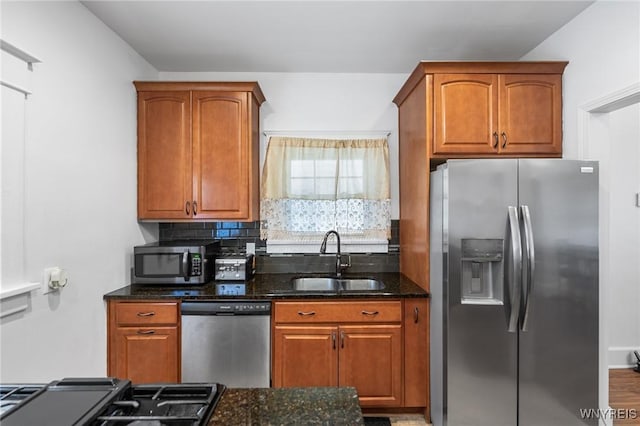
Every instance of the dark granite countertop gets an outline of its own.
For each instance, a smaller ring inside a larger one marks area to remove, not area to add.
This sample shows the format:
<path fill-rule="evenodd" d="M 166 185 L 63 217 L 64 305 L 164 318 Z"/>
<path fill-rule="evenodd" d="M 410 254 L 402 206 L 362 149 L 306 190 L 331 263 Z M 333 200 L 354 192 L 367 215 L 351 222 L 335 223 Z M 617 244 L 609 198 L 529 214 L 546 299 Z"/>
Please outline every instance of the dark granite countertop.
<path fill-rule="evenodd" d="M 312 274 L 256 274 L 251 280 L 244 282 L 212 282 L 198 286 L 184 286 L 166 285 L 162 286 L 148 285 L 131 285 L 120 288 L 104 295 L 104 299 L 161 299 L 165 298 L 186 300 L 195 299 L 262 299 L 305 298 L 324 299 L 347 298 L 420 298 L 429 297 L 428 293 L 406 277 L 399 273 L 368 273 L 353 275 L 345 275 L 345 278 L 372 278 L 383 282 L 385 286 L 384 290 L 374 291 L 326 292 L 307 292 L 293 291 L 291 281 L 294 277 L 305 276 L 317 276 Z"/>
<path fill-rule="evenodd" d="M 330 387 L 326 388 L 283 388 L 275 389 L 271 388 L 255 389 L 227 389 L 223 395 L 212 417 L 209 422 L 209 426 L 218 425 L 364 425 L 362 414 L 359 404 L 356 389 L 352 387 Z"/>

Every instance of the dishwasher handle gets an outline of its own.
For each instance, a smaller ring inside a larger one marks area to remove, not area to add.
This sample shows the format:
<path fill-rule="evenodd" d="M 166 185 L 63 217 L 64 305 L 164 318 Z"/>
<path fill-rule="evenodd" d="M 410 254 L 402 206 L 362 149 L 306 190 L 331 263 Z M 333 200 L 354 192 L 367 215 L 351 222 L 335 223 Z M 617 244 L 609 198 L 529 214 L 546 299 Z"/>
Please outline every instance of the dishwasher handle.
<path fill-rule="evenodd" d="M 193 302 L 181 302 L 181 315 L 211 316 L 218 315 L 271 315 L 271 301 L 235 301 L 231 302 L 219 301 L 195 301 Z"/>

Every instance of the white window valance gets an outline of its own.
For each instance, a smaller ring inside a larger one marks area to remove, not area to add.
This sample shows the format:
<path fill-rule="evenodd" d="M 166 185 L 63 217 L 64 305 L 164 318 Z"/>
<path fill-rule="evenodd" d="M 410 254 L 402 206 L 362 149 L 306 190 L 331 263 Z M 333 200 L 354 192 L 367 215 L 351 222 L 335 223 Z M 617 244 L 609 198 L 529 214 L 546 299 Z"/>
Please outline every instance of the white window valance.
<path fill-rule="evenodd" d="M 320 139 L 281 137 L 270 137 L 262 175 L 261 196 L 261 238 L 269 240 L 306 241 L 320 241 L 325 232 L 331 229 L 337 230 L 343 238 L 361 241 L 372 240 L 386 240 L 390 238 L 390 197 L 388 144 L 386 139 Z"/>

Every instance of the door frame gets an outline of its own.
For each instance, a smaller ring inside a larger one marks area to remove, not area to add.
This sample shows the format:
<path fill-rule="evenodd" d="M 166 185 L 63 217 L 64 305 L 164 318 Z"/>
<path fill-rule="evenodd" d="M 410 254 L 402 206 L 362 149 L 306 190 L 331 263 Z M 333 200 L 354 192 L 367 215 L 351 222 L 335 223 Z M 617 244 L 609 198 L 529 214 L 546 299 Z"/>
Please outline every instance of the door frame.
<path fill-rule="evenodd" d="M 640 82 L 633 84 L 578 106 L 578 155 L 580 160 L 609 160 L 611 153 L 610 147 L 612 143 L 609 124 L 609 113 L 616 111 L 625 107 L 640 103 Z M 609 236 L 609 221 L 610 200 L 608 191 L 600 191 L 599 209 L 599 301 L 599 404 L 601 409 L 609 409 L 609 387 L 608 364 L 609 355 L 608 338 L 608 320 L 607 315 L 608 303 L 607 286 L 601 285 L 610 281 L 609 255 L 611 243 Z M 610 188 L 610 176 L 607 168 L 600 167 L 600 188 Z M 607 419 L 605 423 L 609 426 L 613 420 Z"/>

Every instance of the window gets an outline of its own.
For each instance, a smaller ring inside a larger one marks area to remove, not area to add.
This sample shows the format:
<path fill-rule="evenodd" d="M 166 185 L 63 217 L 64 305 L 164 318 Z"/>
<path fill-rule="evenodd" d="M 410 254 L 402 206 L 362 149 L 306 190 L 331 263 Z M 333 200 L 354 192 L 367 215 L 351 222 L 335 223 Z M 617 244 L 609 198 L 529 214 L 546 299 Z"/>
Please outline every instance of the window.
<path fill-rule="evenodd" d="M 267 240 L 267 251 L 272 252 L 316 252 L 323 236 L 329 230 L 334 229 L 340 233 L 346 251 L 385 251 L 390 235 L 390 207 L 388 145 L 386 139 L 337 140 L 272 137 L 269 142 L 262 177 L 261 200 L 261 237 Z"/>

